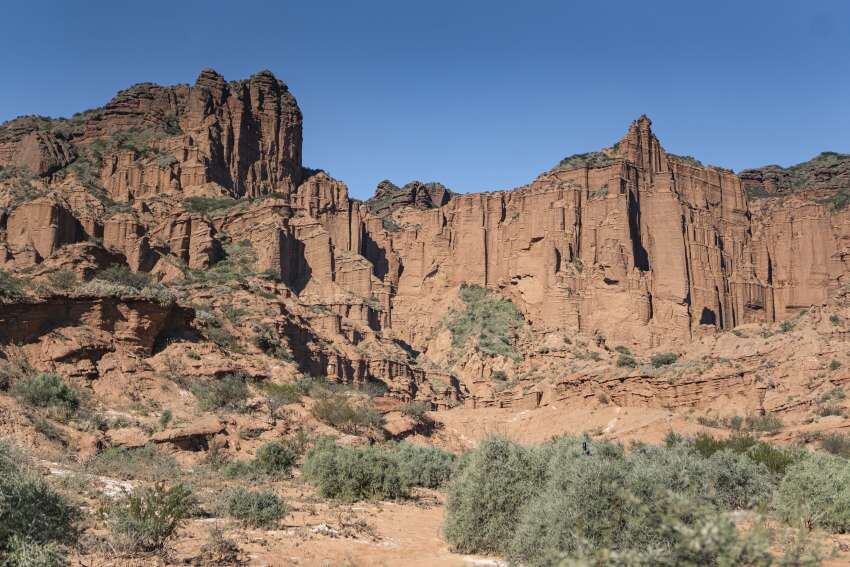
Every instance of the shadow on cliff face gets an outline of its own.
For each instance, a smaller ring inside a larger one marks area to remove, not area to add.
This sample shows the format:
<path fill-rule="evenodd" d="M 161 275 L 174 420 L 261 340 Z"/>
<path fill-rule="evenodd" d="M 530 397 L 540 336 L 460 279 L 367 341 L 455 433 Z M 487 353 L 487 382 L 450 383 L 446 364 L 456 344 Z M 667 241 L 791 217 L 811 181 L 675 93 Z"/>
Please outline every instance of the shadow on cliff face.
<path fill-rule="evenodd" d="M 64 327 L 91 327 L 111 333 L 113 343 L 126 342 L 151 353 L 157 344 L 164 342 L 169 337 L 191 337 L 192 333 L 190 322 L 193 317 L 193 310 L 176 305 L 164 306 L 152 301 L 138 300 L 124 300 L 116 298 L 77 298 L 54 295 L 43 300 L 4 305 L 0 318 L 0 345 L 36 343 L 44 336 Z M 127 311 L 132 311 L 135 316 L 130 318 Z"/>
<path fill-rule="evenodd" d="M 389 271 L 389 264 L 386 255 L 386 251 L 372 239 L 368 231 L 364 230 L 362 234 L 362 255 L 373 264 L 373 274 L 382 281 Z"/>
<path fill-rule="evenodd" d="M 294 237 L 288 236 L 281 240 L 280 247 L 281 269 L 281 279 L 294 293 L 299 294 L 305 289 L 312 277 L 312 269 L 307 260 L 306 253 L 306 248 L 304 242 Z"/>
<path fill-rule="evenodd" d="M 650 271 L 649 255 L 642 242 L 640 226 L 640 207 L 637 198 L 633 192 L 629 191 L 628 200 L 628 216 L 630 237 L 632 242 L 634 262 L 636 268 L 642 271 Z"/>
<path fill-rule="evenodd" d="M 292 352 L 294 360 L 298 367 L 299 371 L 304 374 L 312 376 L 323 375 L 327 367 L 327 361 L 325 355 L 319 351 L 315 351 L 309 347 L 312 343 L 318 343 L 318 338 L 313 334 L 303 325 L 299 325 L 290 320 L 286 320 L 283 326 L 283 333 L 288 340 L 288 345 Z"/>

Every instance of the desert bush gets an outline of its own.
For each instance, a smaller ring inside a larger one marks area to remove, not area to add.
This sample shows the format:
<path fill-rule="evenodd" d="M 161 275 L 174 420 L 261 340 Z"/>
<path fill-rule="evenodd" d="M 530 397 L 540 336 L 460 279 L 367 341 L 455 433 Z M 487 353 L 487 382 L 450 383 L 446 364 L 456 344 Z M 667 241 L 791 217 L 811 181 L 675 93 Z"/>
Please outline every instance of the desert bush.
<path fill-rule="evenodd" d="M 191 515 L 196 505 L 196 501 L 190 488 L 180 483 L 168 488 L 161 482 L 150 487 L 138 489 L 115 502 L 111 503 L 106 513 L 109 527 L 128 549 L 136 551 L 152 551 L 162 549 L 167 541 L 175 532 L 184 520 Z"/>
<path fill-rule="evenodd" d="M 148 274 L 141 272 L 133 272 L 127 266 L 121 265 L 116 265 L 103 269 L 96 274 L 96 279 L 105 281 L 137 289 L 141 289 L 151 284 L 151 280 Z"/>
<path fill-rule="evenodd" d="M 829 369 L 833 371 L 834 371 L 841 367 L 842 366 L 841 362 L 836 359 L 832 359 L 829 365 Z"/>
<path fill-rule="evenodd" d="M 674 363 L 678 360 L 678 355 L 671 352 L 661 353 L 653 355 L 650 360 L 651 365 L 655 368 L 659 368 L 670 365 Z"/>
<path fill-rule="evenodd" d="M 400 409 L 401 414 L 412 419 L 418 423 L 424 423 L 427 419 L 428 406 L 425 402 L 419 401 L 411 401 L 402 405 Z"/>
<path fill-rule="evenodd" d="M 236 411 L 240 412 L 246 410 L 245 403 L 249 395 L 249 389 L 244 375 L 239 373 L 225 375 L 220 378 L 198 382 L 192 385 L 191 390 L 198 400 L 200 408 L 205 411 L 224 410 Z"/>
<path fill-rule="evenodd" d="M 21 402 L 31 406 L 43 408 L 56 408 L 72 414 L 80 406 L 80 396 L 74 388 L 66 384 L 58 374 L 48 373 L 41 373 L 34 376 L 21 378 L 11 386 L 11 393 Z"/>
<path fill-rule="evenodd" d="M 627 354 L 620 354 L 617 359 L 616 363 L 617 367 L 628 368 L 633 368 L 637 366 L 637 362 L 635 360 L 631 355 Z"/>
<path fill-rule="evenodd" d="M 269 490 L 251 491 L 238 487 L 227 492 L 224 497 L 223 505 L 225 513 L 229 516 L 240 521 L 247 526 L 259 528 L 270 528 L 276 526 L 281 519 L 286 516 L 289 510 L 285 503 L 273 492 Z"/>
<path fill-rule="evenodd" d="M 23 284 L 16 278 L 4 270 L 0 269 L 0 301 L 11 301 L 20 298 L 23 294 Z"/>
<path fill-rule="evenodd" d="M 5 567 L 65 567 L 69 564 L 66 555 L 66 550 L 62 545 L 54 541 L 44 542 L 36 542 L 15 536 L 11 539 L 2 564 Z"/>
<path fill-rule="evenodd" d="M 817 415 L 821 417 L 834 416 L 846 416 L 846 411 L 844 407 L 836 403 L 825 403 L 817 406 L 816 411 Z"/>
<path fill-rule="evenodd" d="M 850 192 L 846 189 L 841 189 L 834 195 L 825 201 L 829 204 L 831 211 L 837 212 L 845 209 L 850 203 Z"/>
<path fill-rule="evenodd" d="M 789 332 L 794 329 L 795 325 L 793 321 L 789 320 L 786 320 L 781 322 L 780 327 L 780 332 L 785 333 Z"/>
<path fill-rule="evenodd" d="M 767 466 L 751 457 L 749 453 L 745 454 L 737 454 L 733 451 L 727 449 L 714 453 L 708 460 L 709 473 L 713 487 L 712 499 L 722 509 L 746 509 L 766 503 L 771 497 L 774 487 L 773 478 Z"/>
<path fill-rule="evenodd" d="M 835 314 L 831 314 L 833 315 L 830 315 L 829 319 L 832 324 L 836 326 L 840 325 L 842 323 L 842 319 L 839 315 Z"/>
<path fill-rule="evenodd" d="M 160 415 L 158 422 L 160 428 L 164 429 L 171 423 L 173 415 L 171 409 L 165 409 Z"/>
<path fill-rule="evenodd" d="M 540 451 L 523 447 L 513 443 L 504 438 L 494 436 L 486 439 L 474 450 L 464 455 L 459 461 L 457 471 L 449 484 L 444 527 L 444 535 L 454 550 L 463 553 L 502 553 L 515 532 L 516 526 L 528 501 L 537 494 L 545 479 L 545 462 Z"/>
<path fill-rule="evenodd" d="M 801 524 L 809 528 L 819 527 L 835 533 L 847 533 L 850 529 L 850 461 L 828 454 L 816 452 L 789 467 L 778 489 L 775 505 L 778 513 L 782 519 L 793 524 Z"/>
<path fill-rule="evenodd" d="M 249 276 L 256 275 L 256 268 L 257 256 L 249 240 L 244 240 L 233 242 L 229 242 L 223 246 L 224 257 L 220 260 L 205 270 L 191 270 L 186 273 L 185 277 L 188 283 L 227 284 L 234 282 L 245 282 Z"/>
<path fill-rule="evenodd" d="M 390 232 L 398 232 L 401 228 L 394 219 L 390 216 L 385 216 L 381 218 L 382 223 L 382 227 L 385 231 Z"/>
<path fill-rule="evenodd" d="M 75 287 L 78 281 L 76 274 L 72 271 L 64 269 L 52 272 L 48 275 L 48 281 L 52 287 L 62 290 L 69 290 Z"/>
<path fill-rule="evenodd" d="M 745 456 L 755 463 L 763 465 L 772 473 L 779 476 L 784 474 L 788 466 L 799 460 L 802 456 L 802 452 L 789 448 L 779 448 L 763 442 L 749 435 L 734 435 L 724 439 L 718 439 L 703 433 L 688 441 L 689 446 L 705 457 L 710 457 L 720 451 L 728 451 Z"/>
<path fill-rule="evenodd" d="M 745 420 L 745 426 L 748 430 L 752 431 L 770 433 L 775 433 L 781 430 L 784 426 L 782 420 L 776 415 L 772 413 L 765 413 L 764 415 L 748 416 Z"/>
<path fill-rule="evenodd" d="M 435 489 L 444 485 L 450 478 L 454 468 L 455 456 L 452 454 L 433 447 L 426 447 L 414 445 L 403 441 L 395 447 L 394 456 L 399 464 L 400 474 L 406 484 L 413 486 L 419 486 Z"/>
<path fill-rule="evenodd" d="M 305 478 L 316 486 L 321 496 L 345 501 L 372 500 L 377 499 L 384 500 L 404 498 L 408 495 L 409 486 L 403 475 L 398 460 L 387 450 L 377 447 L 346 447 L 337 445 L 332 438 L 321 438 L 306 454 L 302 470 Z"/>
<path fill-rule="evenodd" d="M 154 445 L 146 445 L 144 447 L 136 448 L 111 447 L 90 458 L 85 464 L 85 468 L 90 473 L 123 479 L 167 480 L 172 479 L 181 472 L 176 460 L 172 456 L 161 452 Z"/>
<path fill-rule="evenodd" d="M 820 440 L 820 447 L 826 452 L 846 458 L 850 458 L 850 436 L 839 433 L 831 433 L 823 436 Z"/>
<path fill-rule="evenodd" d="M 341 431 L 349 433 L 357 433 L 364 430 L 381 427 L 383 423 L 383 416 L 368 403 L 364 402 L 355 405 L 346 395 L 339 393 L 330 393 L 315 401 L 311 409 L 312 415 L 317 419 Z"/>
<path fill-rule="evenodd" d="M 239 556 L 240 550 L 236 542 L 226 536 L 224 531 L 221 527 L 215 526 L 209 529 L 207 540 L 201 547 L 199 556 L 201 564 L 210 565 L 240 565 Z"/>
<path fill-rule="evenodd" d="M 460 287 L 459 295 L 464 305 L 462 310 L 451 309 L 445 323 L 452 334 L 452 343 L 455 348 L 463 347 L 469 340 L 473 340 L 478 350 L 492 356 L 503 356 L 514 359 L 520 359 L 520 355 L 512 345 L 517 332 L 523 323 L 523 318 L 516 306 L 509 299 L 501 298 L 480 286 L 464 284 Z"/>
<path fill-rule="evenodd" d="M 27 469 L 24 465 L 23 458 L 16 453 L 15 449 L 4 443 L 0 443 L 0 557 L 5 551 L 20 555 L 24 549 L 37 549 L 33 545 L 42 546 L 54 543 L 71 543 L 76 535 L 76 524 L 80 517 L 79 509 L 48 485 L 44 480 Z"/>
<path fill-rule="evenodd" d="M 253 328 L 254 333 L 253 342 L 258 348 L 268 355 L 283 360 L 292 360 L 292 353 L 285 344 L 282 338 L 278 332 L 273 326 L 266 324 L 256 324 Z"/>
<path fill-rule="evenodd" d="M 277 401 L 282 405 L 299 402 L 301 398 L 305 394 L 301 385 L 292 383 L 281 384 L 271 383 L 264 383 L 262 386 L 263 391 L 268 397 Z"/>
<path fill-rule="evenodd" d="M 233 207 L 238 204 L 237 200 L 230 197 L 189 197 L 183 200 L 184 208 L 189 212 L 212 214 L 225 211 Z"/>
<path fill-rule="evenodd" d="M 271 476 L 283 476 L 288 475 L 295 464 L 298 456 L 292 448 L 286 444 L 278 441 L 274 441 L 265 444 L 257 450 L 254 460 L 254 465 L 257 470 Z"/>

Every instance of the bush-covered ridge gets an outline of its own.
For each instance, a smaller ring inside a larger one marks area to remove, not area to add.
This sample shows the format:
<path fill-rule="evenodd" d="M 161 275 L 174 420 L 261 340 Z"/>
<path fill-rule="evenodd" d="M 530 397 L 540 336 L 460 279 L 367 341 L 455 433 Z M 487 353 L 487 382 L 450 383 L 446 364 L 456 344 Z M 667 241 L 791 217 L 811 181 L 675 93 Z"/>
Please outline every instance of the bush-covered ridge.
<path fill-rule="evenodd" d="M 563 158 L 553 169 L 557 170 L 560 169 L 566 170 L 584 168 L 599 168 L 608 166 L 615 162 L 615 159 L 603 152 L 598 151 L 575 154 Z"/>

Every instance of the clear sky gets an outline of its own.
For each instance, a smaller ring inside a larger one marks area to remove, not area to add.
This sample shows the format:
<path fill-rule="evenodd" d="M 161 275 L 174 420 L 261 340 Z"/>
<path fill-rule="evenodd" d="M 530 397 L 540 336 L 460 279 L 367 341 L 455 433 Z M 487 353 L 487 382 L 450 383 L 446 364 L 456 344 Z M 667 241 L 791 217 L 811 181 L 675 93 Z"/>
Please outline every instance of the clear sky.
<path fill-rule="evenodd" d="M 211 66 L 231 81 L 268 68 L 289 85 L 304 112 L 304 164 L 325 170 L 348 184 L 353 197 L 368 198 L 378 181 L 438 180 L 458 191 L 494 190 L 523 185 L 566 155 L 598 149 L 619 139 L 633 119 L 646 112 L 666 149 L 737 170 L 772 163 L 788 165 L 808 159 L 823 150 L 850 152 L 850 2 L 841 0 L 584 1 L 354 1 L 111 1 L 30 0 L 4 3 L 0 45 L 0 122 L 21 114 L 61 116 L 104 104 L 119 90 L 137 82 L 192 83 L 202 68 Z"/>

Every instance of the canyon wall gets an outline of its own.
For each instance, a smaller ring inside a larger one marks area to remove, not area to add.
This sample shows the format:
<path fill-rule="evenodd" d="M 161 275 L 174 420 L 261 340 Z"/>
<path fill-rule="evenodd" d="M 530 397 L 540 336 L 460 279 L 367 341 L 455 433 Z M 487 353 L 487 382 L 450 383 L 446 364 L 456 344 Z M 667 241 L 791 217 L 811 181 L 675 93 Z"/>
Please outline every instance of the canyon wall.
<path fill-rule="evenodd" d="M 104 107 L 64 120 L 23 117 L 0 126 L 0 264 L 9 270 L 32 269 L 74 243 L 93 241 L 137 271 L 150 271 L 165 281 L 181 277 L 183 270 L 205 270 L 225 258 L 224 243 L 248 241 L 256 257 L 256 271 L 273 273 L 300 298 L 420 347 L 445 314 L 444 303 L 462 282 L 483 285 L 513 299 L 533 328 L 542 332 L 589 333 L 602 342 L 650 347 L 687 343 L 700 335 L 746 323 L 780 320 L 826 299 L 847 282 L 850 223 L 847 211 L 787 189 L 792 178 L 805 186 L 807 178 L 770 169 L 748 171 L 744 181 L 788 196 L 755 200 L 748 197 L 739 175 L 665 152 L 644 115 L 632 124 L 622 140 L 601 152 L 570 158 L 525 186 L 511 191 L 456 195 L 438 183 L 410 183 L 401 188 L 383 181 L 374 198 L 364 203 L 349 198 L 346 184 L 301 166 L 302 115 L 288 87 L 267 71 L 243 81 L 227 82 L 214 71 L 204 70 L 192 86 L 137 85 L 120 93 Z M 834 165 L 830 158 L 815 170 L 819 189 L 838 190 L 827 180 Z M 218 210 L 198 209 L 189 198 L 226 200 Z"/>

